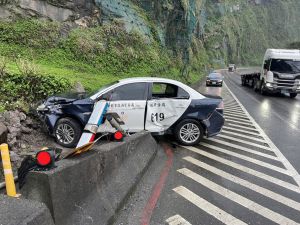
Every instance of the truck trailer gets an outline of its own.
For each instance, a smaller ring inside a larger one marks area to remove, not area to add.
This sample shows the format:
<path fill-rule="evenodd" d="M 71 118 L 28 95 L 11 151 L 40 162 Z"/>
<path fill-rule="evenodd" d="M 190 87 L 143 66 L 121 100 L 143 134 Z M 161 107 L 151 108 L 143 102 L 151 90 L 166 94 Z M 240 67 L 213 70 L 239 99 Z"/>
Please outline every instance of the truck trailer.
<path fill-rule="evenodd" d="M 262 66 L 260 72 L 246 73 L 241 75 L 241 80 L 242 86 L 248 86 L 252 87 L 255 91 L 259 92 L 263 95 L 270 93 L 278 93 L 289 94 L 290 98 L 295 98 L 300 91 L 300 50 L 276 49 L 267 49 L 264 57 Z"/>

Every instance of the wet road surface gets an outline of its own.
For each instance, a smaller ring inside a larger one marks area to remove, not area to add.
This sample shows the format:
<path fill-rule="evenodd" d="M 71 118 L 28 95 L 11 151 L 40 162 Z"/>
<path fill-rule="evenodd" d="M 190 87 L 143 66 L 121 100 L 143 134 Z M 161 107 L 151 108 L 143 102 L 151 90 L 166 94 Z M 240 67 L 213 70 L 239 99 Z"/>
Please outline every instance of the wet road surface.
<path fill-rule="evenodd" d="M 238 74 L 224 72 L 226 85 L 222 88 L 218 87 L 199 87 L 201 92 L 219 95 L 224 98 L 226 123 L 221 134 L 214 138 L 204 139 L 199 145 L 192 147 L 185 147 L 167 144 L 165 143 L 126 206 L 122 209 L 118 218 L 116 218 L 115 224 L 129 224 L 158 225 L 162 224 L 177 225 L 189 225 L 226 224 L 230 225 L 257 224 L 267 225 L 276 224 L 300 224 L 300 205 L 299 170 L 297 140 L 300 136 L 294 137 L 294 133 L 299 131 L 299 115 L 296 120 L 292 115 L 299 112 L 299 98 L 292 100 L 287 97 L 278 97 L 262 96 L 247 88 L 241 87 Z M 292 107 L 297 112 L 290 112 L 292 110 L 284 107 Z M 287 139 L 279 137 L 285 132 Z M 271 123 L 272 118 L 277 120 L 275 124 Z M 279 117 L 286 118 L 283 122 Z"/>

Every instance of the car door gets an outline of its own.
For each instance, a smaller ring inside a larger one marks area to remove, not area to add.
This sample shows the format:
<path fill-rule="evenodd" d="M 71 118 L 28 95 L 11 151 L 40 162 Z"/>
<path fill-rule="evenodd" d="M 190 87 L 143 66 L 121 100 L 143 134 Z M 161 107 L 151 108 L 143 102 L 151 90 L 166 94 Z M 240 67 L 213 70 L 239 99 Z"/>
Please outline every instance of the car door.
<path fill-rule="evenodd" d="M 163 132 L 167 130 L 171 126 L 181 117 L 188 107 L 190 105 L 191 101 L 189 94 L 184 90 L 182 88 L 172 84 L 161 82 L 155 82 L 152 84 L 150 98 L 147 103 L 146 124 L 145 129 L 152 132 Z"/>
<path fill-rule="evenodd" d="M 125 123 L 122 128 L 131 132 L 136 132 L 144 130 L 144 122 L 146 103 L 148 91 L 148 84 L 143 82 L 138 83 L 134 83 L 126 84 L 119 86 L 105 94 L 104 94 L 103 98 L 108 99 L 109 101 L 109 107 L 108 112 L 116 112 Z"/>

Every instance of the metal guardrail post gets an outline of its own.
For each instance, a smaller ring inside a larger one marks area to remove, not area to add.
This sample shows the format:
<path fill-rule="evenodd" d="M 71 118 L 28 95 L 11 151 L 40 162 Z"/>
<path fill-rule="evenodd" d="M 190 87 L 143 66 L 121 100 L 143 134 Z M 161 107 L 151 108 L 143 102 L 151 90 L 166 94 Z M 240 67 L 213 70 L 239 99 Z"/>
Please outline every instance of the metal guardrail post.
<path fill-rule="evenodd" d="M 7 144 L 1 144 L 0 147 L 2 161 L 4 172 L 6 187 L 7 195 L 11 197 L 17 197 L 16 188 L 13 175 L 10 158 L 8 146 Z"/>

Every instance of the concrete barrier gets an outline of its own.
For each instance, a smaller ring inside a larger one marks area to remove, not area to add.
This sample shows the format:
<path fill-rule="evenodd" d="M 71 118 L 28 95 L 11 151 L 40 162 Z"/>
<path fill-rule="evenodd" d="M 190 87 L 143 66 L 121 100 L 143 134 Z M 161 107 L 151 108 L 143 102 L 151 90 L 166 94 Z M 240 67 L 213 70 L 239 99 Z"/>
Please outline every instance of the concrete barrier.
<path fill-rule="evenodd" d="M 11 198 L 0 194 L 0 224 L 3 225 L 54 225 L 54 223 L 48 208 L 47 208 L 45 204 L 38 202 L 28 200 L 24 199 Z"/>
<path fill-rule="evenodd" d="M 21 192 L 26 198 L 36 200 L 45 203 L 48 207 L 54 219 L 55 225 L 97 224 L 101 225 L 111 223 L 114 219 L 114 217 L 134 189 L 147 167 L 154 157 L 157 151 L 158 147 L 157 143 L 149 133 L 140 133 L 126 138 L 124 142 L 112 142 L 102 145 L 95 146 L 93 150 L 77 157 L 61 161 L 57 163 L 57 168 L 46 172 L 31 172 L 29 173 L 24 187 Z"/>

